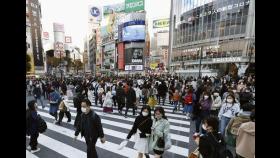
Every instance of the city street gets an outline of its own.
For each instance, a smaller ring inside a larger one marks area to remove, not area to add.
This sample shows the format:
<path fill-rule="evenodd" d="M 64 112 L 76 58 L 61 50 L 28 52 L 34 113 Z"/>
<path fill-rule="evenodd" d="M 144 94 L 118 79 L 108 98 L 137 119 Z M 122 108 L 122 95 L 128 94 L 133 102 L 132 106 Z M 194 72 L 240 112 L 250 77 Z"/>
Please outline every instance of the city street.
<path fill-rule="evenodd" d="M 71 158 L 86 158 L 86 144 L 84 139 L 79 136 L 77 141 L 74 141 L 74 134 L 75 130 L 73 126 L 76 114 L 76 110 L 73 106 L 73 100 L 68 100 L 71 106 L 70 110 L 72 118 L 71 122 L 67 124 L 67 119 L 64 118 L 61 126 L 53 124 L 54 118 L 48 113 L 49 107 L 48 99 L 43 101 L 46 106 L 44 110 L 38 102 L 38 112 L 47 123 L 48 127 L 47 131 L 39 136 L 38 141 L 41 151 L 33 154 L 26 150 L 28 157 L 35 157 L 45 158 L 49 157 L 62 158 L 66 157 Z M 102 114 L 102 109 L 99 104 L 96 107 L 92 101 L 93 106 L 92 109 L 100 116 L 106 140 L 106 144 L 101 144 L 100 140 L 97 141 L 97 151 L 100 158 L 106 158 L 110 157 L 119 158 L 128 157 L 133 158 L 137 156 L 137 151 L 133 149 L 134 143 L 133 135 L 130 141 L 124 149 L 118 150 L 119 145 L 126 137 L 134 122 L 135 116 L 132 116 L 132 109 L 128 114 L 128 118 L 125 118 L 117 113 L 115 113 L 118 109 L 114 108 L 114 114 Z M 172 113 L 172 107 L 167 99 L 164 108 L 168 119 L 171 125 L 170 127 L 172 146 L 163 156 L 170 158 L 185 158 L 188 154 L 190 149 L 192 151 L 196 147 L 192 139 L 192 135 L 194 131 L 194 122 L 186 119 L 182 112 Z M 33 96 L 27 96 L 26 101 L 33 99 Z M 28 146 L 29 138 L 26 136 L 26 146 Z M 89 96 L 93 102 L 94 97 Z M 151 153 L 149 157 L 153 157 Z M 139 114 L 139 107 L 138 112 Z"/>

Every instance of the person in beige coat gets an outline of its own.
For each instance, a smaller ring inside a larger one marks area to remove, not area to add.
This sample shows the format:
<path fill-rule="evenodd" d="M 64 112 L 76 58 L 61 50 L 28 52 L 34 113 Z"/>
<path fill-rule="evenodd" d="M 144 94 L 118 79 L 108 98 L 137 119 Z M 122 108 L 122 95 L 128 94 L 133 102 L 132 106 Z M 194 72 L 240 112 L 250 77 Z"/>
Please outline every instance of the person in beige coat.
<path fill-rule="evenodd" d="M 240 127 L 237 134 L 236 145 L 236 153 L 238 158 L 254 158 L 255 154 L 255 112 L 253 111 L 250 116 L 251 121 L 249 122 L 243 123 Z"/>

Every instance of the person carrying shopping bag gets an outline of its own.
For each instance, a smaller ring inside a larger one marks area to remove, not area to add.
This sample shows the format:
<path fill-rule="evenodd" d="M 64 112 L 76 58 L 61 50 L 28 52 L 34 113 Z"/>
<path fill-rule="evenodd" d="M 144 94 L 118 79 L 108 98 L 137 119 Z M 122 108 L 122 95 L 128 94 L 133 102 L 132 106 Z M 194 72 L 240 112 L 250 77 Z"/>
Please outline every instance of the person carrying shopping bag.
<path fill-rule="evenodd" d="M 136 118 L 132 128 L 129 133 L 126 140 L 128 141 L 134 133 L 135 142 L 134 149 L 136 149 L 138 152 L 138 158 L 143 158 L 143 154 L 148 155 L 149 149 L 148 143 L 150 134 L 151 134 L 152 121 L 151 116 L 151 110 L 149 106 L 143 106 L 140 113 Z"/>

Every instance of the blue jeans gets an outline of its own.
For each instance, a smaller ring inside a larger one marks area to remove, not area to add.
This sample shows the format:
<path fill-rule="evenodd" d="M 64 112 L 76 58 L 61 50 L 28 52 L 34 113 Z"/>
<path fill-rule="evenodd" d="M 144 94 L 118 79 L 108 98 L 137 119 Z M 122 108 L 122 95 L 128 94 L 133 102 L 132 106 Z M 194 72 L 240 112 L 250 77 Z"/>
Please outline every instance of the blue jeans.
<path fill-rule="evenodd" d="M 173 103 L 174 107 L 173 111 L 177 110 L 178 102 L 179 101 L 174 101 Z"/>
<path fill-rule="evenodd" d="M 199 116 L 195 119 L 196 131 L 198 134 L 200 130 L 201 121 L 210 116 L 210 111 L 208 110 L 202 110 L 200 114 L 200 116 Z M 201 129 L 203 135 L 204 134 L 207 132 L 203 129 Z"/>
<path fill-rule="evenodd" d="M 230 118 L 223 116 L 222 115 L 220 122 L 220 130 L 219 130 L 224 137 L 225 131 L 225 129 L 229 122 L 231 118 Z"/>
<path fill-rule="evenodd" d="M 188 104 L 190 105 L 185 105 L 183 111 L 184 114 L 185 112 L 188 113 L 192 113 L 193 106 L 191 105 L 193 104 Z"/>

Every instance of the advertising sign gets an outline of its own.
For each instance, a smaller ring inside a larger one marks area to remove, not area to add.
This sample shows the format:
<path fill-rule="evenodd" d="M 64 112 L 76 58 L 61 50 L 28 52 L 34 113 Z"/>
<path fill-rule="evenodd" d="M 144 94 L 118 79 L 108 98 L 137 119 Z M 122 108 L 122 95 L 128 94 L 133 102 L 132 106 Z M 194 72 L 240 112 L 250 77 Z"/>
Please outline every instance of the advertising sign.
<path fill-rule="evenodd" d="M 31 30 L 31 40 L 33 53 L 33 57 L 34 65 L 36 70 L 43 69 L 44 64 L 43 59 L 43 51 L 42 36 L 42 32 L 40 24 L 41 22 L 40 16 L 38 16 L 40 12 L 39 7 L 32 7 L 33 6 L 40 6 L 39 2 L 37 1 L 28 1 L 27 3 L 29 7 L 31 6 L 31 8 L 30 13 L 34 13 L 33 14 L 29 14 L 30 16 L 29 15 Z"/>
<path fill-rule="evenodd" d="M 142 71 L 143 69 L 143 65 L 125 65 L 125 71 Z"/>
<path fill-rule="evenodd" d="M 43 39 L 44 39 L 48 40 L 49 38 L 49 33 L 47 32 L 43 32 Z"/>
<path fill-rule="evenodd" d="M 72 43 L 72 40 L 70 36 L 65 36 L 65 43 Z"/>
<path fill-rule="evenodd" d="M 119 13 L 124 12 L 125 8 L 125 7 L 124 3 L 117 3 L 119 4 L 108 5 L 103 7 L 103 13 L 104 17 L 109 15 L 110 14 L 114 13 L 112 12 L 116 13 Z"/>
<path fill-rule="evenodd" d="M 136 13 L 133 12 L 128 14 L 124 17 L 123 23 L 124 22 L 137 21 L 141 20 L 145 21 L 146 19 L 146 13 L 142 13 L 134 12 Z"/>
<path fill-rule="evenodd" d="M 53 23 L 53 31 L 56 32 L 64 32 L 64 25 L 62 24 L 57 23 Z"/>
<path fill-rule="evenodd" d="M 150 68 L 154 70 L 155 69 L 158 67 L 158 63 L 150 63 Z"/>
<path fill-rule="evenodd" d="M 169 32 L 165 32 L 163 33 L 157 33 L 157 38 L 156 36 L 157 40 L 157 45 L 158 47 L 163 46 L 168 46 L 169 42 Z"/>
<path fill-rule="evenodd" d="M 90 5 L 88 8 L 88 13 L 89 21 L 92 22 L 97 22 L 102 20 L 102 11 L 100 7 Z"/>
<path fill-rule="evenodd" d="M 144 10 L 144 0 L 125 0 L 125 12 L 127 13 L 131 12 L 140 11 Z"/>
<path fill-rule="evenodd" d="M 165 19 L 154 20 L 153 23 L 153 28 L 162 28 L 169 27 L 169 18 Z"/>
<path fill-rule="evenodd" d="M 124 70 L 124 43 L 119 43 L 118 46 L 118 69 L 120 70 Z"/>
<path fill-rule="evenodd" d="M 125 52 L 125 61 L 126 65 L 142 65 L 143 63 L 143 48 L 129 48 L 131 49 L 126 49 Z"/>
<path fill-rule="evenodd" d="M 128 26 L 123 28 L 122 37 L 123 35 L 123 41 L 130 41 L 145 40 L 145 25 L 131 25 L 133 26 Z"/>

